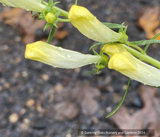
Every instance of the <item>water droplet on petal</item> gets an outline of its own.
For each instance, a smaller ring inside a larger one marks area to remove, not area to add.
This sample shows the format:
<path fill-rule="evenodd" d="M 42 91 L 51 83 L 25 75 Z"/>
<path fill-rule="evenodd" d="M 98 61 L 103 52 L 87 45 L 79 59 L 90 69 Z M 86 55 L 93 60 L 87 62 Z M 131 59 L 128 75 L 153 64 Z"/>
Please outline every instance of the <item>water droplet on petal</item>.
<path fill-rule="evenodd" d="M 60 47 L 57 47 L 58 52 L 59 51 L 63 51 L 64 50 Z"/>
<path fill-rule="evenodd" d="M 90 27 L 90 32 L 94 32 L 95 31 L 91 28 Z"/>
<path fill-rule="evenodd" d="M 97 36 L 97 33 L 94 33 L 94 36 Z"/>
<path fill-rule="evenodd" d="M 148 77 L 150 77 L 150 74 L 148 74 Z"/>
<path fill-rule="evenodd" d="M 66 54 L 66 58 L 70 59 L 68 58 L 72 57 L 68 54 Z"/>

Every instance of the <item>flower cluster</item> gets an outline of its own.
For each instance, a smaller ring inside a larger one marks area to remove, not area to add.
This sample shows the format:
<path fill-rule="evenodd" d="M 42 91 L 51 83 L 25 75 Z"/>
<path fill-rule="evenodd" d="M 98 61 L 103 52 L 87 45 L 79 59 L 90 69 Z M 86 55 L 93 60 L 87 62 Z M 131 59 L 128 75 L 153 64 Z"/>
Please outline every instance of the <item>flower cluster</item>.
<path fill-rule="evenodd" d="M 56 28 L 56 23 L 61 20 L 65 22 L 69 20 L 82 34 L 91 39 L 102 43 L 102 47 L 100 51 L 101 54 L 98 54 L 93 50 L 96 55 L 88 55 L 90 54 L 85 55 L 78 52 L 65 49 L 48 44 L 44 42 L 40 41 L 30 44 L 26 45 L 25 57 L 34 60 L 39 61 L 45 63 L 54 67 L 65 68 L 69 68 L 71 69 L 84 66 L 90 64 L 94 63 L 96 67 L 100 70 L 108 66 L 108 68 L 116 70 L 132 79 L 140 82 L 146 85 L 154 86 L 156 87 L 160 86 L 160 72 L 158 69 L 147 64 L 134 57 L 131 53 L 126 50 L 124 43 L 127 44 L 128 40 L 128 36 L 124 32 L 127 31 L 120 28 L 119 32 L 115 32 L 101 22 L 85 8 L 80 6 L 74 5 L 70 9 L 69 13 L 60 9 L 55 6 L 58 2 L 53 3 L 53 0 L 49 0 L 49 3 L 47 4 L 41 0 L 0 0 L 0 2 L 6 5 L 14 7 L 19 7 L 28 10 L 40 12 L 39 19 L 45 19 L 47 23 L 44 30 L 51 25 L 53 29 L 52 29 L 51 33 L 54 29 L 55 31 L 54 25 Z M 64 16 L 69 18 L 66 20 L 58 18 L 58 16 Z M 49 36 L 49 37 L 54 35 L 54 32 Z M 107 55 L 110 57 L 109 62 Z M 51 39 L 47 42 L 50 43 Z"/>

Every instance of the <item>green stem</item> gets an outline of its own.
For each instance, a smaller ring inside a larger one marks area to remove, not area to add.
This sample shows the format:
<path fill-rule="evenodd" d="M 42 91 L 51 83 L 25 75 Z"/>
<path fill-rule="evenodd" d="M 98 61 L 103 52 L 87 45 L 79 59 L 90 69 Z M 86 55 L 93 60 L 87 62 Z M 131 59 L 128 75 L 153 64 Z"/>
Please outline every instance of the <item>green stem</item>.
<path fill-rule="evenodd" d="M 157 60 L 145 54 L 143 54 L 126 45 L 123 44 L 123 45 L 126 49 L 128 51 L 132 54 L 137 57 L 141 60 L 149 63 L 158 68 L 160 68 L 160 62 Z"/>
<path fill-rule="evenodd" d="M 59 11 L 61 11 L 61 14 L 60 15 L 65 17 L 68 18 L 68 12 L 55 6 L 54 5 L 53 9 L 58 12 Z"/>
<path fill-rule="evenodd" d="M 76 6 L 78 2 L 78 0 L 76 0 L 75 3 Z"/>
<path fill-rule="evenodd" d="M 55 33 L 55 31 L 56 27 L 52 24 L 49 36 L 48 35 L 47 43 L 50 44 Z"/>
<path fill-rule="evenodd" d="M 130 78 L 128 82 L 127 88 L 123 97 L 121 101 L 120 102 L 113 111 L 106 116 L 106 118 L 110 117 L 111 116 L 116 112 L 117 112 L 119 108 L 120 108 L 124 101 L 128 91 L 131 80 Z"/>
<path fill-rule="evenodd" d="M 136 45 L 135 45 L 128 43 L 128 45 L 133 47 L 140 51 L 142 54 L 146 54 L 145 53 L 141 48 Z"/>
<path fill-rule="evenodd" d="M 58 18 L 58 22 L 70 22 L 70 20 L 68 19 L 64 19 Z"/>

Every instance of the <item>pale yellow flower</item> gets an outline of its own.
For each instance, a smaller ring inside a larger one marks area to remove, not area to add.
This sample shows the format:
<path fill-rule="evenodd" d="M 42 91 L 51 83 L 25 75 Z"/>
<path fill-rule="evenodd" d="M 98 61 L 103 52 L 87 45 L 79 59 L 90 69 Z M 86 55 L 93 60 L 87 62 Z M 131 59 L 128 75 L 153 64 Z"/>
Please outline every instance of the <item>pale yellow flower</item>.
<path fill-rule="evenodd" d="M 71 69 L 81 67 L 90 64 L 95 63 L 93 64 L 100 62 L 98 61 L 102 60 L 102 57 L 98 55 L 94 55 L 86 54 L 87 55 L 78 52 L 65 49 L 51 45 L 41 41 L 39 41 L 34 43 L 26 45 L 25 58 L 26 58 L 34 60 L 45 63 L 46 64 L 50 65 L 54 67 L 63 68 L 67 68 Z"/>
<path fill-rule="evenodd" d="M 18 7 L 24 9 L 34 11 L 41 12 L 47 7 L 45 5 L 41 4 L 40 0 L 0 0 L 0 2 L 4 5 L 14 7 Z"/>
<path fill-rule="evenodd" d="M 104 42 L 120 41 L 123 36 L 122 33 L 117 33 L 112 30 L 111 29 L 107 27 L 103 24 L 92 14 L 85 8 L 80 6 L 74 5 L 70 9 L 68 17 L 71 22 L 73 25 L 75 27 L 84 35 L 89 38 L 95 40 L 95 41 Z"/>
<path fill-rule="evenodd" d="M 110 56 L 110 60 L 109 61 L 108 66 L 110 69 L 114 69 L 127 76 L 130 78 L 140 82 L 146 85 L 153 86 L 157 87 L 160 86 L 160 70 L 145 63 L 139 60 L 132 55 L 124 48 L 122 44 L 117 44 L 119 45 L 105 45 L 102 50 Z"/>

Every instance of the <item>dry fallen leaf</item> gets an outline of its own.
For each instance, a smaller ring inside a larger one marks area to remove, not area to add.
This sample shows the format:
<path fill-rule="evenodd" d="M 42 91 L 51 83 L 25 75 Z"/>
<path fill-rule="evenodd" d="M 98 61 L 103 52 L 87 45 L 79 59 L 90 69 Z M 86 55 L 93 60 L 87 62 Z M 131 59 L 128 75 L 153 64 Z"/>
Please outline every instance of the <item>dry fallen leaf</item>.
<path fill-rule="evenodd" d="M 56 31 L 55 36 L 55 38 L 59 40 L 63 40 L 67 35 L 68 37 L 68 31 L 64 30 L 59 30 L 61 31 Z"/>
<path fill-rule="evenodd" d="M 142 15 L 139 19 L 138 21 L 138 25 L 146 32 L 146 37 L 149 39 L 153 38 L 154 36 L 160 32 L 160 26 L 159 28 L 160 24 L 160 7 L 154 7 L 152 8 L 148 8 L 142 11 Z M 160 36 L 155 39 L 159 39 L 160 41 Z"/>
<path fill-rule="evenodd" d="M 73 102 L 69 102 L 65 101 L 63 102 L 57 103 L 55 106 L 56 116 L 57 114 L 57 119 L 62 120 L 65 118 L 69 119 L 70 120 L 71 120 L 76 117 L 79 113 L 79 109 L 77 105 Z"/>
<path fill-rule="evenodd" d="M 143 109 L 136 112 L 132 115 L 130 115 L 125 107 L 123 106 L 112 116 L 110 117 L 111 121 L 113 121 L 121 130 L 126 129 L 154 129 L 155 135 L 157 137 L 159 137 L 160 135 L 160 117 L 159 119 L 160 113 L 160 101 L 155 96 L 156 92 L 157 92 L 155 88 L 153 88 L 145 86 L 141 86 L 139 89 L 139 92 L 141 97 L 144 104 L 144 105 Z"/>
<path fill-rule="evenodd" d="M 63 120 L 64 118 L 71 119 L 75 118 L 79 113 L 80 110 L 84 115 L 91 115 L 95 113 L 98 109 L 98 104 L 95 98 L 100 96 L 100 91 L 96 88 L 94 88 L 86 82 L 78 82 L 74 85 L 70 85 L 62 90 L 55 93 L 55 102 L 57 102 L 54 107 L 56 114 L 59 118 L 59 119 Z M 71 104 L 69 105 L 68 106 L 68 101 Z"/>

